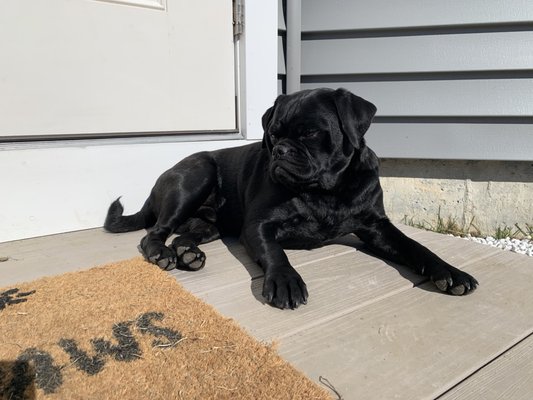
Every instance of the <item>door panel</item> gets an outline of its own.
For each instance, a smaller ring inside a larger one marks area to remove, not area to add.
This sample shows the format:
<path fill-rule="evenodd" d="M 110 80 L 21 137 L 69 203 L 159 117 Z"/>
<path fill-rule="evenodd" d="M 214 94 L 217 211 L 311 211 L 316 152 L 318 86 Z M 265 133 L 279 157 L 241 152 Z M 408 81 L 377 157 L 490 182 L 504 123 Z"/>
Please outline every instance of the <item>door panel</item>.
<path fill-rule="evenodd" d="M 3 0 L 0 5 L 0 136 L 97 134 L 113 133 L 187 131 L 223 131 L 236 129 L 234 51 L 232 27 L 232 0 L 133 0 L 117 1 L 85 0 Z"/>

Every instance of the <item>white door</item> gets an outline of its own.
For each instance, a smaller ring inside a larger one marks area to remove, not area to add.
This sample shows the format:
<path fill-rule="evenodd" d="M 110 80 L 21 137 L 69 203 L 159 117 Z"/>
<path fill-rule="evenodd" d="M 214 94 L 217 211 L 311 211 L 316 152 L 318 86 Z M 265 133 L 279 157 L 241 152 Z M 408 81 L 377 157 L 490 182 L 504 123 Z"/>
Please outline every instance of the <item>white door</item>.
<path fill-rule="evenodd" d="M 236 129 L 234 49 L 232 26 L 232 0 L 0 0 L 0 138 L 40 135 L 63 135 L 151 132 L 227 131 Z"/>

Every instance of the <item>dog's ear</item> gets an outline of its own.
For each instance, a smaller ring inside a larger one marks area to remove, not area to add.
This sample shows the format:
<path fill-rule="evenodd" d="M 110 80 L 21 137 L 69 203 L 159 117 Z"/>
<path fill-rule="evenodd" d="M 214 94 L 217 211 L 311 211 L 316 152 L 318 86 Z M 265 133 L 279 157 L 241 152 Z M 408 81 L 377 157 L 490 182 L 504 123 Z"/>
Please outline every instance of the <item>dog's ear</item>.
<path fill-rule="evenodd" d="M 360 148 L 361 140 L 368 129 L 377 110 L 373 104 L 366 100 L 353 94 L 347 90 L 341 88 L 334 91 L 334 99 L 342 129 L 352 145 L 356 148 Z"/>
<path fill-rule="evenodd" d="M 262 116 L 262 125 L 264 133 L 262 143 L 262 148 L 268 148 L 270 151 L 272 147 L 269 136 L 267 134 L 275 110 L 280 99 L 286 95 L 279 95 L 276 99 L 273 106 L 268 109 Z"/>
<path fill-rule="evenodd" d="M 272 117 L 274 111 L 275 105 L 273 105 L 263 114 L 262 119 L 263 133 L 262 148 L 267 148 L 270 150 L 272 146 L 271 147 L 270 139 L 267 133 L 269 124 L 270 124 Z"/>

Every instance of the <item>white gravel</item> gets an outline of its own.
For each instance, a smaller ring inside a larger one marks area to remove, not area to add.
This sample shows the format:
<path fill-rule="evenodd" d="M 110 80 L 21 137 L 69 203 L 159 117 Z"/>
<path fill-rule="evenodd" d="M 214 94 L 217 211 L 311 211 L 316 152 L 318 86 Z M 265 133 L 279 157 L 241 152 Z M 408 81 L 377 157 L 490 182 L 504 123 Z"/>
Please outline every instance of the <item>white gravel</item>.
<path fill-rule="evenodd" d="M 508 237 L 503 239 L 496 239 L 490 236 L 485 238 L 479 237 L 474 237 L 470 235 L 466 235 L 463 239 L 490 246 L 517 253 L 533 257 L 533 241 L 531 237 L 522 240 L 518 239 L 512 239 Z"/>

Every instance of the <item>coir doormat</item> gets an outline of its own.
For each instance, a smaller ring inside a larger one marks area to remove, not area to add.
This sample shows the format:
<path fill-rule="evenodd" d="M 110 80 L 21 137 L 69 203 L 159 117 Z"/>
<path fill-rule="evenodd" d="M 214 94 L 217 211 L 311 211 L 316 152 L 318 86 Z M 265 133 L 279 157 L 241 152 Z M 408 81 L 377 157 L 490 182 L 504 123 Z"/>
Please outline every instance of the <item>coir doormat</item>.
<path fill-rule="evenodd" d="M 235 399 L 322 399 L 331 398 L 325 390 L 308 379 L 279 357 L 272 347 L 260 343 L 249 336 L 231 320 L 227 319 L 185 290 L 169 275 L 138 258 L 100 267 L 0 289 L 0 399 L 7 399 Z"/>

